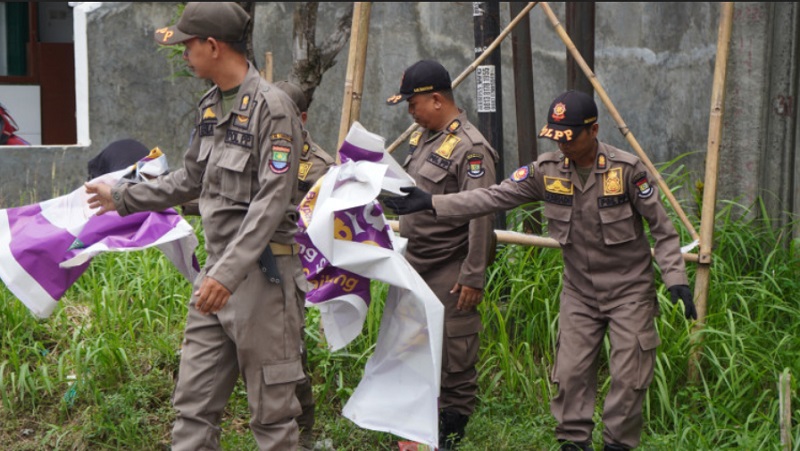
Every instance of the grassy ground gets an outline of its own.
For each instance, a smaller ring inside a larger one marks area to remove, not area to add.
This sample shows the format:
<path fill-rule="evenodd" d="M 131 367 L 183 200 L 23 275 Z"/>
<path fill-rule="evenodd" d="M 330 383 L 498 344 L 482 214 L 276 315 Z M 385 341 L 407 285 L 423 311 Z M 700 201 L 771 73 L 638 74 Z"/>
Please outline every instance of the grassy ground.
<path fill-rule="evenodd" d="M 101 255 L 70 290 L 50 319 L 38 321 L 4 287 L 0 288 L 0 448 L 5 450 L 168 449 L 173 414 L 170 404 L 190 285 L 157 250 L 143 252 Z M 679 308 L 673 306 L 659 280 L 658 299 L 663 313 L 656 321 L 661 337 L 655 376 L 645 404 L 645 428 L 641 450 L 780 450 L 781 446 L 779 377 L 785 372 L 791 373 L 791 434 L 794 450 L 800 449 L 800 434 L 796 376 L 800 375 L 800 263 L 797 246 L 787 242 L 788 229 L 777 228 L 767 219 L 743 219 L 739 213 L 748 209 L 730 202 L 719 202 L 706 327 L 694 334 Z M 502 245 L 490 271 L 486 298 L 480 307 L 485 321 L 480 364 L 480 397 L 477 410 L 469 424 L 462 450 L 548 450 L 557 448 L 548 403 L 553 391 L 548 375 L 552 366 L 562 265 L 559 250 Z M 377 335 L 385 286 L 374 284 L 375 300 L 362 335 L 341 352 L 329 353 L 320 334 L 318 311 L 308 309 L 306 340 L 314 373 L 318 418 L 314 433 L 321 439 L 330 439 L 337 450 L 396 450 L 399 437 L 358 428 L 339 413 L 358 382 Z M 223 448 L 229 450 L 256 449 L 247 425 L 249 418 L 243 386 L 238 385 L 224 415 Z M 601 403 L 597 403 L 595 445 L 601 445 Z M 691 382 L 687 368 L 696 363 L 700 379 Z M 601 397 L 608 389 L 607 371 L 601 370 Z M 694 264 L 688 264 L 691 284 L 695 283 Z M 699 350 L 700 360 L 690 359 L 692 349 Z M 759 217 L 757 208 L 743 218 Z M 520 223 L 511 214 L 509 224 Z M 606 362 L 608 347 L 601 357 Z"/>

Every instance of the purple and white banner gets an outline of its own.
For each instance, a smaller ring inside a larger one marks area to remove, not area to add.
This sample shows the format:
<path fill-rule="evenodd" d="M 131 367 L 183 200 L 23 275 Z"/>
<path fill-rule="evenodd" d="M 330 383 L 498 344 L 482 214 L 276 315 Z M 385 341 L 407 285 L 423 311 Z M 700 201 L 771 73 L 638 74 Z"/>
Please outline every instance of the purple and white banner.
<path fill-rule="evenodd" d="M 392 232 L 376 199 L 382 190 L 401 195 L 400 187 L 414 185 L 413 181 L 384 149 L 385 139 L 367 131 L 357 122 L 352 126 L 339 151 L 341 164 L 333 167 L 311 190 L 298 208 L 300 232 L 297 238 L 306 275 L 312 286 L 306 297 L 306 306 L 319 308 L 326 340 L 332 350 L 341 349 L 360 334 L 370 305 L 370 280 L 377 280 L 390 284 L 374 352 L 367 362 L 363 378 L 343 409 L 343 415 L 361 427 L 390 433 L 434 447 L 438 446 L 438 404 L 444 311 L 437 297 L 402 255 L 407 241 Z"/>
<path fill-rule="evenodd" d="M 102 252 L 140 250 L 154 246 L 160 248 L 187 279 L 193 281 L 200 269 L 194 253 L 198 240 L 192 227 L 173 209 L 157 212 L 142 212 L 120 217 L 115 211 L 98 216 L 88 207 L 86 189 L 82 187 L 67 195 L 31 205 L 0 210 L 0 277 L 12 293 L 26 305 L 35 316 L 42 318 L 50 316 L 58 304 L 58 301 L 87 268 L 92 258 Z M 104 182 L 112 185 L 135 170 L 135 174 L 157 175 L 166 171 L 166 159 L 157 147 L 133 167 L 99 176 L 90 182 Z"/>

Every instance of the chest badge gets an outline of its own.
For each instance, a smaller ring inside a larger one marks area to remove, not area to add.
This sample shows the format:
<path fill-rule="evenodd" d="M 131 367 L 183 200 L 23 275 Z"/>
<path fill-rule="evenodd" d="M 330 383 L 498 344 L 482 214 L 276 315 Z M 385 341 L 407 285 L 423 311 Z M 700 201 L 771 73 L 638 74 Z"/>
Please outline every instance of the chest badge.
<path fill-rule="evenodd" d="M 461 140 L 461 139 L 454 135 L 448 135 L 437 150 L 434 153 L 446 159 L 450 158 L 456 146 Z"/>
<path fill-rule="evenodd" d="M 574 189 L 572 182 L 570 180 L 561 178 L 545 176 L 544 178 L 546 191 L 556 194 L 567 195 L 573 195 Z"/>
<path fill-rule="evenodd" d="M 624 188 L 622 182 L 622 168 L 618 167 L 610 170 L 603 175 L 604 180 L 603 184 L 604 194 L 605 196 L 622 194 L 624 192 Z"/>
<path fill-rule="evenodd" d="M 302 181 L 306 180 L 311 169 L 313 163 L 308 161 L 301 161 L 299 165 L 298 172 L 298 179 Z"/>

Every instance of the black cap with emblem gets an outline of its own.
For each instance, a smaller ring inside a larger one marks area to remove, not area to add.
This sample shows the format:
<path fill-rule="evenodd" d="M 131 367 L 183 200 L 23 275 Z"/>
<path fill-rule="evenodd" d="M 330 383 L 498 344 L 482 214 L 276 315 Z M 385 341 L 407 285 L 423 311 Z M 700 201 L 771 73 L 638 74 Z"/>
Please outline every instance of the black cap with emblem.
<path fill-rule="evenodd" d="M 547 123 L 539 133 L 539 138 L 547 138 L 559 142 L 569 142 L 579 133 L 582 128 L 597 122 L 598 111 L 594 99 L 589 95 L 580 91 L 570 90 L 561 94 L 552 102 L 548 111 Z"/>
<path fill-rule="evenodd" d="M 433 60 L 421 60 L 407 68 L 403 74 L 399 93 L 392 96 L 387 99 L 386 103 L 390 105 L 395 105 L 417 94 L 448 90 L 452 89 L 452 84 L 450 76 L 447 70 L 439 63 Z"/>
<path fill-rule="evenodd" d="M 185 7 L 176 25 L 161 28 L 155 31 L 154 36 L 155 41 L 162 45 L 172 45 L 184 42 L 195 37 L 206 38 L 212 37 L 219 41 L 230 42 L 237 42 L 243 40 L 251 19 L 248 13 L 235 2 L 188 2 Z"/>

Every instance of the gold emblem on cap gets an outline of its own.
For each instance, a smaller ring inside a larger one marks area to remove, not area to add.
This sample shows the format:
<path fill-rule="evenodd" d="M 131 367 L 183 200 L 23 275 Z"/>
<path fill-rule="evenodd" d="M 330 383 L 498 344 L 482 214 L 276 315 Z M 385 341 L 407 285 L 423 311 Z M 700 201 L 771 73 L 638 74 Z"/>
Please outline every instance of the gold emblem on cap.
<path fill-rule="evenodd" d="M 553 108 L 553 112 L 551 116 L 555 121 L 559 121 L 565 118 L 566 110 L 566 106 L 564 103 L 558 102 Z"/>
<path fill-rule="evenodd" d="M 162 42 L 165 42 L 174 35 L 174 32 L 170 31 L 168 27 L 163 27 L 165 28 L 158 29 L 155 34 L 163 34 Z"/>
<path fill-rule="evenodd" d="M 402 96 L 398 94 L 392 96 L 387 99 L 387 102 L 392 103 L 397 103 L 401 100 Z"/>

